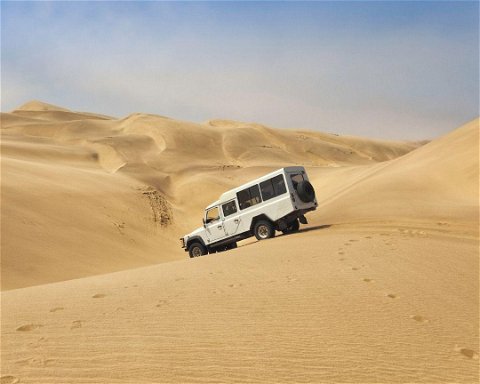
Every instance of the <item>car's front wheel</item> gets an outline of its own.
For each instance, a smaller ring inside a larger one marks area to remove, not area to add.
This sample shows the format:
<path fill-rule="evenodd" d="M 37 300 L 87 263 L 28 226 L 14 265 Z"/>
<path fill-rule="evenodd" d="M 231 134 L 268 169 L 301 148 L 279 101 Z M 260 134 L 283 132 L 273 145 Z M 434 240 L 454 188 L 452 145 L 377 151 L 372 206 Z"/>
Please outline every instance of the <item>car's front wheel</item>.
<path fill-rule="evenodd" d="M 189 254 L 191 258 L 196 257 L 198 257 L 204 255 L 208 253 L 207 249 L 204 245 L 199 242 L 193 242 L 189 247 Z"/>
<path fill-rule="evenodd" d="M 268 221 L 264 220 L 260 220 L 255 224 L 254 229 L 254 233 L 255 237 L 259 240 L 263 240 L 269 238 L 271 238 L 275 236 L 275 230 L 273 224 Z"/>

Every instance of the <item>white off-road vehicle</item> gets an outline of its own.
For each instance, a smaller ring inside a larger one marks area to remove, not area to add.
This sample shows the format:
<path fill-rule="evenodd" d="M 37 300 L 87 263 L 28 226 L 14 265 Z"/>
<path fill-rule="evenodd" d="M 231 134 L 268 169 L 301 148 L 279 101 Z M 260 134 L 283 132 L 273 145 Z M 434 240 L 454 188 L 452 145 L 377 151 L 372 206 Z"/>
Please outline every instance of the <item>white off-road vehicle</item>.
<path fill-rule="evenodd" d="M 283 168 L 266 175 L 222 194 L 219 200 L 206 207 L 203 222 L 203 226 L 180 239 L 183 248 L 189 252 L 190 257 L 194 257 L 235 248 L 238 241 L 254 236 L 259 240 L 274 237 L 276 230 L 286 233 L 298 231 L 301 223 L 306 224 L 305 212 L 316 210 L 317 206 L 314 189 L 309 181 L 304 167 L 295 166 Z"/>

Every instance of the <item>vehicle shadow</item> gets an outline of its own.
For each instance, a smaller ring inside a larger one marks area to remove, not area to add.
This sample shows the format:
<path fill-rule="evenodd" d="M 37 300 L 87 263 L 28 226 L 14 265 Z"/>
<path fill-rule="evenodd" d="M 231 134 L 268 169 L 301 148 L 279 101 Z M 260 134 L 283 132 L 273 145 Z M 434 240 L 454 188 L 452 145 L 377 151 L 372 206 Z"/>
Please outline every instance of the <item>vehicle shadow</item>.
<path fill-rule="evenodd" d="M 316 225 L 318 226 L 314 226 L 300 229 L 299 231 L 285 234 L 281 234 L 275 236 L 277 237 L 281 237 L 286 236 L 297 235 L 295 234 L 306 232 L 320 230 L 329 228 L 333 225 Z M 260 240 L 256 240 L 258 241 L 249 242 L 245 244 L 239 245 L 238 244 L 238 248 L 249 246 L 254 244 L 258 242 Z"/>
<path fill-rule="evenodd" d="M 298 233 L 320 230 L 329 228 L 333 225 L 319 225 L 310 227 L 303 228 L 301 229 L 296 232 L 288 233 L 280 235 L 278 236 L 287 236 L 294 235 Z"/>

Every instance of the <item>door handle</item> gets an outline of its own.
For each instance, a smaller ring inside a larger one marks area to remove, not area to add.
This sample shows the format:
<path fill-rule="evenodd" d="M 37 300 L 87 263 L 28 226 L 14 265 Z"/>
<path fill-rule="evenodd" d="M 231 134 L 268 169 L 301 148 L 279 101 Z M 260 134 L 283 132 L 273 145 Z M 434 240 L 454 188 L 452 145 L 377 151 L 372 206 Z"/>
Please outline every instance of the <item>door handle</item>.
<path fill-rule="evenodd" d="M 240 223 L 239 222 L 239 219 L 235 219 L 234 222 L 236 224 Z"/>
<path fill-rule="evenodd" d="M 216 227 L 219 229 L 222 229 L 222 225 L 220 225 Z"/>

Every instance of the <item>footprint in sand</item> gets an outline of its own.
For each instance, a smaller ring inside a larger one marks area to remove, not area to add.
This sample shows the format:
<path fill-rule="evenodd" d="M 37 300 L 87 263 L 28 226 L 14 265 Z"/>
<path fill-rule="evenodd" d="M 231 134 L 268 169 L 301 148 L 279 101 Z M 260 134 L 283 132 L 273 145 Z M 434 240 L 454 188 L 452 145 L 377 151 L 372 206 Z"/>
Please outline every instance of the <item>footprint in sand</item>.
<path fill-rule="evenodd" d="M 28 346 L 32 348 L 36 348 L 41 347 L 41 344 L 48 341 L 48 338 L 42 337 L 37 340 L 38 341 L 28 343 Z"/>
<path fill-rule="evenodd" d="M 364 238 L 368 239 L 372 239 L 372 237 L 371 236 L 367 236 Z"/>
<path fill-rule="evenodd" d="M 77 321 L 73 321 L 71 326 L 70 329 L 74 329 L 81 328 L 82 326 L 83 321 L 79 320 L 75 320 Z"/>
<path fill-rule="evenodd" d="M 51 309 L 50 308 L 50 312 L 55 312 L 60 311 L 65 309 L 62 307 L 56 307 Z"/>
<path fill-rule="evenodd" d="M 340 258 L 339 261 L 344 261 L 346 259 L 344 258 Z"/>
<path fill-rule="evenodd" d="M 165 305 L 169 303 L 168 302 L 167 300 L 159 300 L 157 305 L 156 306 L 156 307 L 160 307 Z"/>
<path fill-rule="evenodd" d="M 11 375 L 7 375 L 5 376 L 1 376 L 0 379 L 0 384 L 17 384 L 19 381 L 20 380 L 16 377 Z"/>
<path fill-rule="evenodd" d="M 363 281 L 369 283 L 371 283 L 375 281 L 373 279 L 365 278 L 364 277 Z"/>
<path fill-rule="evenodd" d="M 410 316 L 410 318 L 418 322 L 423 323 L 428 323 L 430 320 L 422 316 L 418 315 L 412 315 L 414 316 Z"/>
<path fill-rule="evenodd" d="M 479 358 L 479 357 L 478 353 L 473 350 L 466 348 L 462 348 L 456 345 L 454 349 L 457 352 L 470 359 L 478 360 Z"/>
<path fill-rule="evenodd" d="M 112 222 L 113 224 L 118 230 L 121 235 L 124 235 L 125 223 L 125 222 L 120 223 Z"/>
<path fill-rule="evenodd" d="M 287 280 L 288 283 L 297 281 L 298 280 L 297 278 L 293 276 L 288 275 L 286 276 L 285 276 Z"/>
<path fill-rule="evenodd" d="M 16 331 L 25 332 L 31 331 L 39 328 L 44 326 L 41 324 L 26 324 L 28 325 L 24 325 L 17 328 Z"/>
<path fill-rule="evenodd" d="M 241 284 L 229 284 L 228 287 L 233 288 L 238 288 L 243 286 L 243 284 L 239 283 Z"/>
<path fill-rule="evenodd" d="M 360 241 L 357 239 L 349 239 L 349 241 L 350 243 Z"/>
<path fill-rule="evenodd" d="M 30 358 L 16 361 L 15 364 L 22 366 L 41 367 L 45 367 L 50 366 L 57 360 L 53 359 L 45 359 L 42 357 L 32 357 Z"/>
<path fill-rule="evenodd" d="M 397 297 L 397 295 L 393 294 L 386 294 L 386 296 L 392 299 L 398 298 Z"/>
<path fill-rule="evenodd" d="M 91 297 L 93 298 L 103 298 L 107 296 L 108 295 L 104 294 L 98 293 L 100 294 L 96 294 Z"/>
<path fill-rule="evenodd" d="M 359 270 L 361 268 L 355 267 L 350 268 L 355 271 Z"/>

